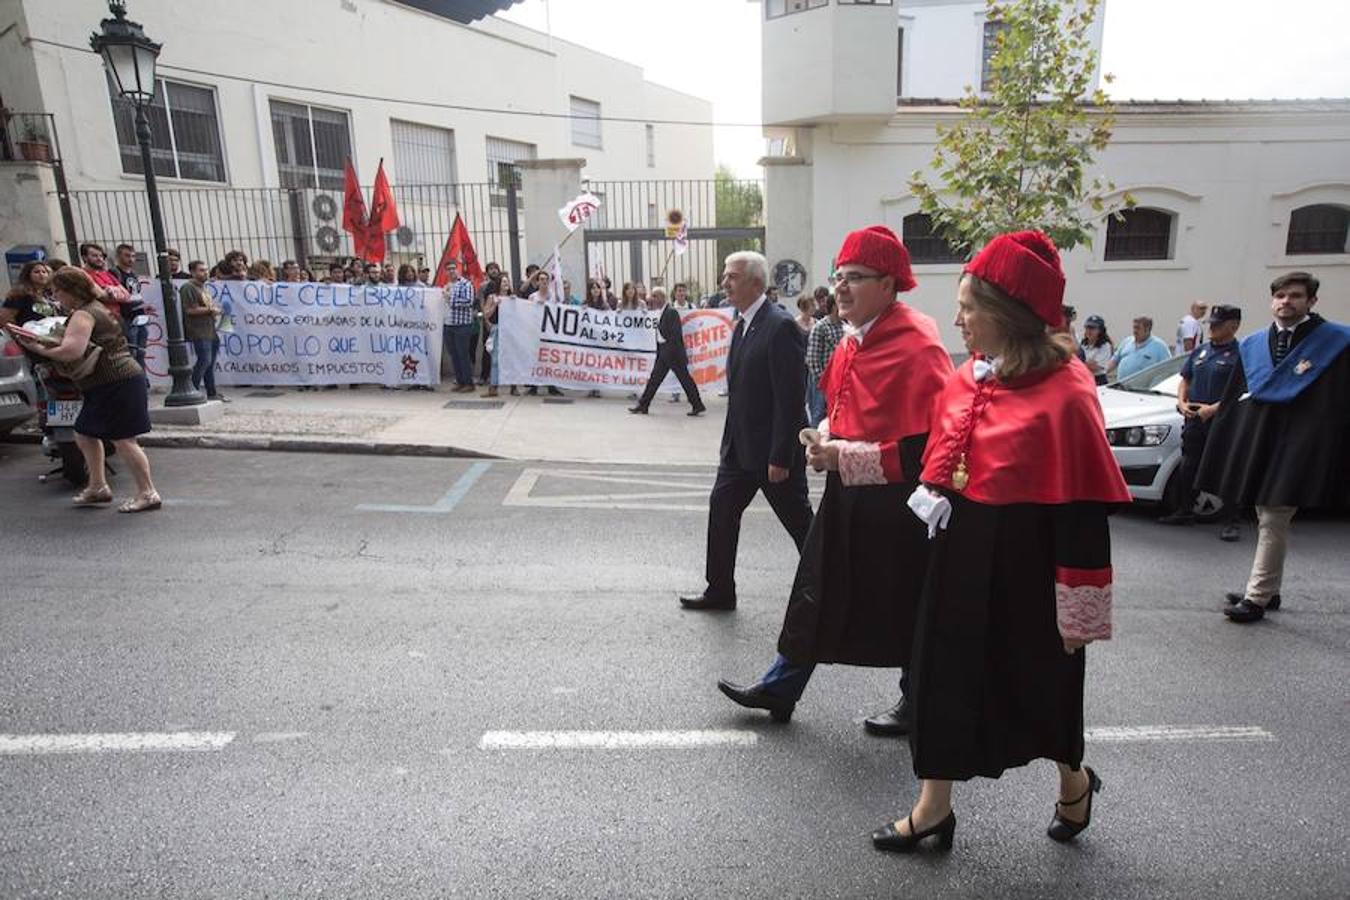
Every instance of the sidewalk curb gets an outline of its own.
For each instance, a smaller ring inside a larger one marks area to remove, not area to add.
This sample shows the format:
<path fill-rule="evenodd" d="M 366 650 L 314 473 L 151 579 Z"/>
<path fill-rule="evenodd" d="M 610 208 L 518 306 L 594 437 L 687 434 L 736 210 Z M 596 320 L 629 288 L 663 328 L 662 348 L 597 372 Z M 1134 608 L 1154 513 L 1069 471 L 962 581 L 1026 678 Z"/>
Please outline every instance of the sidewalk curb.
<path fill-rule="evenodd" d="M 150 448 L 231 450 L 364 455 L 378 455 L 433 458 L 459 458 L 502 459 L 494 455 L 452 446 L 402 443 L 384 443 L 364 441 L 273 438 L 265 436 L 231 436 L 210 434 L 196 435 L 168 435 L 151 432 L 139 438 L 140 446 Z M 29 433 L 11 433 L 0 438 L 0 443 L 23 444 L 37 444 L 41 442 L 41 435 Z"/>

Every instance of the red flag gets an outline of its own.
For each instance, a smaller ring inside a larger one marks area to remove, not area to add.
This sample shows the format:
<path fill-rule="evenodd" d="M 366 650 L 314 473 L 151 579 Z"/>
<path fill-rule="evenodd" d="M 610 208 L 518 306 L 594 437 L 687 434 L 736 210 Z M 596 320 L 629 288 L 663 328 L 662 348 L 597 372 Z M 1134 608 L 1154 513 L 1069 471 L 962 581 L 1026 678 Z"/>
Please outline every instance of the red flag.
<path fill-rule="evenodd" d="M 373 191 L 369 218 L 366 233 L 366 254 L 363 258 L 370 262 L 383 262 L 385 255 L 385 234 L 398 228 L 400 224 L 391 189 L 383 168 L 382 158 L 379 165 Z"/>
<path fill-rule="evenodd" d="M 359 257 L 364 258 L 366 245 L 367 213 L 356 173 L 349 157 L 345 165 L 345 177 L 342 228 L 351 234 L 355 253 Z"/>
<path fill-rule="evenodd" d="M 452 262 L 457 264 L 460 274 L 472 282 L 476 290 L 481 287 L 485 274 L 479 263 L 467 229 L 457 212 L 451 231 L 437 267 L 433 284 L 438 287 L 444 287 L 448 282 L 447 265 Z"/>

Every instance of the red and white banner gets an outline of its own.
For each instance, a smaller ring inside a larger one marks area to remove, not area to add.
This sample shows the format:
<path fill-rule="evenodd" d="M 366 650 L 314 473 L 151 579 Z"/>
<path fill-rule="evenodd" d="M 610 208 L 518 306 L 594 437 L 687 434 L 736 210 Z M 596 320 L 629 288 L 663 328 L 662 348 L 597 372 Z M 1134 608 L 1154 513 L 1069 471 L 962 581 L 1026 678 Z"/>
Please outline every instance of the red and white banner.
<path fill-rule="evenodd" d="M 602 201 L 592 193 L 586 192 L 579 195 L 558 210 L 559 217 L 570 232 L 584 224 L 600 208 Z"/>
<path fill-rule="evenodd" d="M 500 384 L 550 385 L 562 388 L 639 391 L 645 386 L 655 362 L 658 312 L 596 310 L 587 307 L 512 298 L 501 303 L 496 346 L 499 354 Z M 725 385 L 727 356 L 732 336 L 732 308 L 682 311 L 681 316 L 690 372 L 701 390 L 721 390 Z M 660 389 L 679 392 L 678 380 L 669 375 Z"/>

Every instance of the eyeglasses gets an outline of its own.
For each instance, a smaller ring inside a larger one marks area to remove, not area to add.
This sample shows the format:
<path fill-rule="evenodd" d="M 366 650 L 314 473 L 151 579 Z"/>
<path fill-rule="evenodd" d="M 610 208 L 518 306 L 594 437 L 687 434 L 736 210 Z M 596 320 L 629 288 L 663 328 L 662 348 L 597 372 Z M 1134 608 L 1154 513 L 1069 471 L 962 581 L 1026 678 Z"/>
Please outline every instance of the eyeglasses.
<path fill-rule="evenodd" d="M 833 276 L 832 280 L 835 285 L 846 284 L 853 287 L 867 280 L 878 280 L 887 276 L 880 274 L 868 274 L 856 272 L 838 272 Z"/>

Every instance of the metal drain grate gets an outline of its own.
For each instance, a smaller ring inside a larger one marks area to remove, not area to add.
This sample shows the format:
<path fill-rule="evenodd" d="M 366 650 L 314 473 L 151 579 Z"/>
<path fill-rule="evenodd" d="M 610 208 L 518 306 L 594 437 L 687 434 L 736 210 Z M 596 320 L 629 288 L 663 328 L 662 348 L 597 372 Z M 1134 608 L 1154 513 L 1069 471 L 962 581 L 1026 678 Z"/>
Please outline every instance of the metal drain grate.
<path fill-rule="evenodd" d="M 279 398 L 285 396 L 284 392 L 278 391 L 253 391 L 246 394 L 245 396 L 249 398 Z"/>
<path fill-rule="evenodd" d="M 500 409 L 504 407 L 504 402 L 500 400 L 484 400 L 480 401 L 458 400 L 453 400 L 446 402 L 443 406 L 444 409 L 456 409 L 489 410 Z"/>

